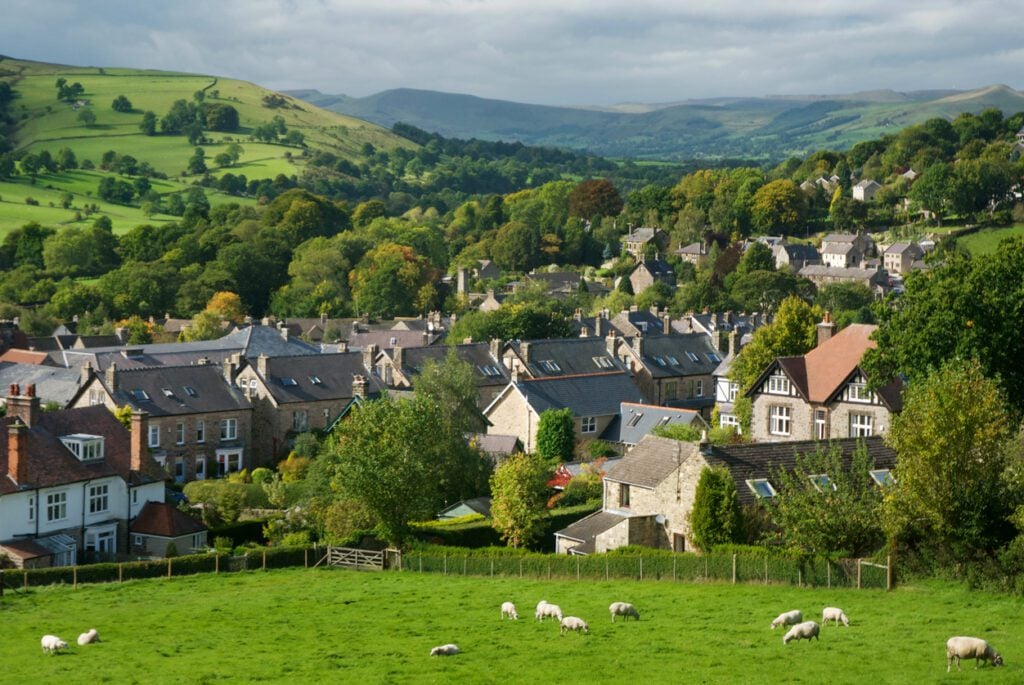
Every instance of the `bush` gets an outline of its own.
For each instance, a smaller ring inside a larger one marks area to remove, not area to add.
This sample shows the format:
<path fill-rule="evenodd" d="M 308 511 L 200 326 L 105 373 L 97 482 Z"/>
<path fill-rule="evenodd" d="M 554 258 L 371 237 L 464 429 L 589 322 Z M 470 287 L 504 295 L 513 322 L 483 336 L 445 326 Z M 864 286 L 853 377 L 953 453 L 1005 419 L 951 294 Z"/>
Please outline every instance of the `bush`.
<path fill-rule="evenodd" d="M 603 491 L 602 479 L 598 474 L 590 473 L 582 473 L 570 480 L 564 489 L 563 496 L 559 504 L 563 506 L 578 505 L 596 501 L 599 506 Z"/>
<path fill-rule="evenodd" d="M 39 201 L 30 196 L 29 196 L 25 198 L 25 203 L 28 205 L 34 206 L 38 206 L 39 205 Z"/>
<path fill-rule="evenodd" d="M 272 477 L 272 472 L 270 469 L 263 467 L 258 467 L 253 470 L 251 476 L 252 483 L 261 485 L 269 481 Z"/>

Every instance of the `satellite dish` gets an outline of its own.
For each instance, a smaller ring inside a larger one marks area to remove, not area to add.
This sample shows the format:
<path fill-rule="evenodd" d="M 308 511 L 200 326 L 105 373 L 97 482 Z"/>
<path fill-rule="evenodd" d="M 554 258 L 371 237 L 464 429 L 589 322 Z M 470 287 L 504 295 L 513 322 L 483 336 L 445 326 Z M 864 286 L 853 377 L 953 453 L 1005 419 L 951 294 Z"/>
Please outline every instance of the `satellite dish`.
<path fill-rule="evenodd" d="M 660 514 L 656 515 L 655 520 L 658 525 L 664 525 L 664 524 L 666 520 L 664 515 Z"/>

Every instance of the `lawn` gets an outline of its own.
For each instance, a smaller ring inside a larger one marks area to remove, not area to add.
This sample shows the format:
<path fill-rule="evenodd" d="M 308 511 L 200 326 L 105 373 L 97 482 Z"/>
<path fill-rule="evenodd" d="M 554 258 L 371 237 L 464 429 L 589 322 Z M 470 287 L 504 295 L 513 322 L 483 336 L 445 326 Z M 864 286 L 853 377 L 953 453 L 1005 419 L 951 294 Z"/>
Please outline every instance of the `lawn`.
<path fill-rule="evenodd" d="M 996 251 L 1000 242 L 1005 239 L 1024 236 L 1024 224 L 1016 224 L 1008 227 L 983 229 L 977 232 L 957 239 L 957 244 L 975 256 L 982 256 L 992 254 Z"/>
<path fill-rule="evenodd" d="M 355 572 L 320 568 L 198 576 L 94 586 L 41 588 L 21 596 L 8 593 L 2 601 L 4 639 L 0 641 L 0 662 L 8 682 L 119 683 L 294 682 L 401 683 L 620 683 L 639 676 L 647 683 L 827 683 L 966 682 L 1018 683 L 1024 680 L 1024 625 L 1020 621 L 1022 599 L 970 591 L 940 583 L 901 588 L 894 592 L 810 589 L 796 587 L 625 581 L 591 582 L 449 577 L 428 574 Z M 779 612 L 800 607 L 808 618 L 818 618 L 825 605 L 841 606 L 851 618 L 850 628 L 823 627 L 820 642 L 782 644 L 782 631 L 768 628 Z M 945 675 L 944 640 L 958 634 L 983 636 L 999 649 L 1008 666 L 975 671 L 970 662 L 961 674 Z M 555 623 L 533 621 L 533 606 L 543 598 L 590 622 L 591 634 L 560 636 Z M 49 632 L 70 640 L 94 626 L 105 641 L 52 658 L 41 654 L 39 638 Z M 640 622 L 610 623 L 609 602 L 632 601 L 643 615 Z M 464 653 L 447 659 L 428 656 L 431 647 L 455 641 Z M 506 599 L 516 602 L 522 618 L 517 622 L 500 621 L 499 606 Z"/>

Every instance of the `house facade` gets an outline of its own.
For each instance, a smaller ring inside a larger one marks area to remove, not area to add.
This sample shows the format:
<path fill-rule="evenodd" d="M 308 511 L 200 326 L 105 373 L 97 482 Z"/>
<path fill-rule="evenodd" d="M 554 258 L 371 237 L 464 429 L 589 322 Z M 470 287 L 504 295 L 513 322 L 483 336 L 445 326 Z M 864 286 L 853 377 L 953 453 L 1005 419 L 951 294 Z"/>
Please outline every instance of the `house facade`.
<path fill-rule="evenodd" d="M 882 186 L 874 180 L 869 179 L 865 179 L 854 185 L 852 189 L 852 199 L 864 202 L 868 202 L 872 201 L 877 193 L 881 190 Z"/>
<path fill-rule="evenodd" d="M 883 253 L 883 266 L 889 273 L 904 275 L 911 271 L 915 262 L 921 260 L 925 254 L 923 250 L 916 242 L 897 242 L 889 246 Z"/>
<path fill-rule="evenodd" d="M 621 239 L 624 251 L 632 255 L 639 260 L 644 256 L 648 245 L 652 246 L 656 252 L 664 251 L 668 246 L 670 238 L 668 234 L 659 228 L 647 227 L 634 228 L 630 227 L 628 234 Z"/>
<path fill-rule="evenodd" d="M 820 251 L 822 265 L 835 268 L 852 268 L 861 266 L 866 258 L 874 255 L 876 251 L 873 239 L 862 233 L 855 234 L 828 234 L 823 238 Z"/>
<path fill-rule="evenodd" d="M 675 273 L 670 265 L 659 259 L 646 260 L 642 258 L 640 262 L 632 270 L 628 277 L 633 292 L 638 294 L 656 283 L 663 283 L 671 288 L 675 288 Z"/>
<path fill-rule="evenodd" d="M 643 394 L 646 403 L 696 410 L 707 420 L 714 405 L 714 388 L 713 371 L 722 361 L 722 353 L 713 343 L 709 336 L 699 333 L 681 334 L 672 333 L 648 337 L 636 335 L 628 344 L 624 341 L 617 346 L 617 354 L 622 363 L 634 376 L 634 381 Z"/>

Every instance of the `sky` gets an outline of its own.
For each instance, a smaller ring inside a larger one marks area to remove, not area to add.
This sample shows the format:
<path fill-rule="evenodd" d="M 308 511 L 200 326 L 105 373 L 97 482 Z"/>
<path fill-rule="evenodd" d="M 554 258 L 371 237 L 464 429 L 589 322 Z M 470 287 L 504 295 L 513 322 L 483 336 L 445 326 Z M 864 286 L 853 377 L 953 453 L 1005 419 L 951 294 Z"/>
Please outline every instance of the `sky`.
<path fill-rule="evenodd" d="M 607 105 L 626 102 L 669 102 L 710 97 L 848 93 L 866 90 L 971 89 L 998 83 L 1024 87 L 1024 42 L 1019 31 L 1020 0 L 506 0 L 25 0 L 0 0 L 0 54 L 41 61 L 94 66 L 120 66 L 194 72 L 248 80 L 276 90 L 305 88 L 360 97 L 391 88 L 408 87 L 551 105 Z"/>

